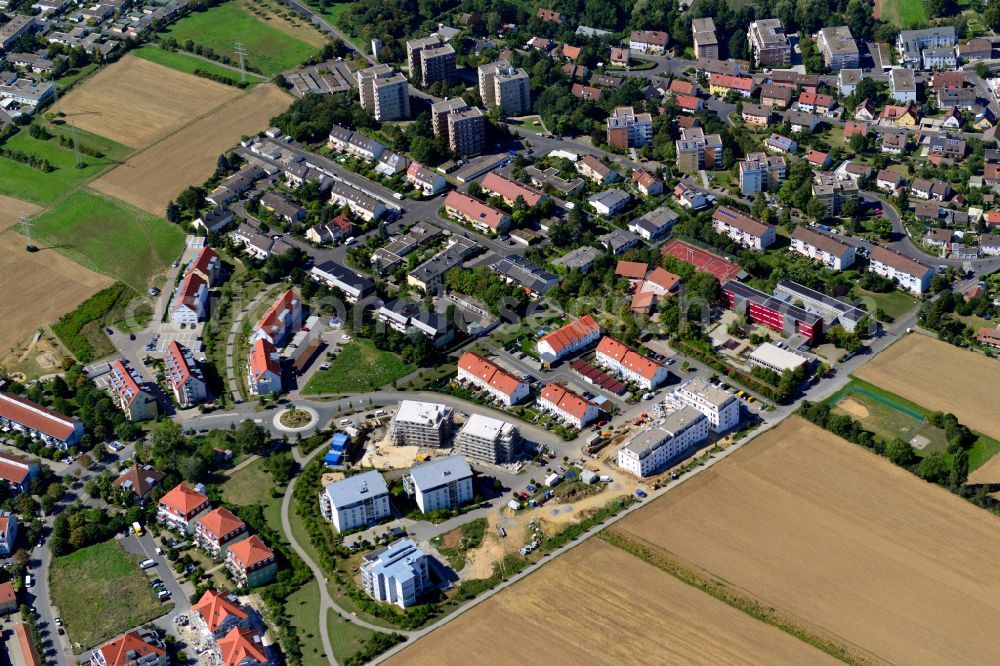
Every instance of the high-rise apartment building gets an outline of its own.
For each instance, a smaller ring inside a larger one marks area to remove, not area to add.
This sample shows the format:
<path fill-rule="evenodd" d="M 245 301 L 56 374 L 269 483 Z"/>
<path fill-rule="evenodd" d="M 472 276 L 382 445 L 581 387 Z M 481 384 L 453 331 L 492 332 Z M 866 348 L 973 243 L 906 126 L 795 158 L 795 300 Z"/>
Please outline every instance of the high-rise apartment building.
<path fill-rule="evenodd" d="M 478 69 L 480 96 L 486 109 L 500 108 L 505 115 L 514 116 L 526 114 L 530 111 L 531 103 L 529 80 L 528 74 L 522 69 L 514 68 L 507 60 L 501 60 L 497 62 L 481 65 Z"/>
<path fill-rule="evenodd" d="M 380 121 L 398 120 L 409 118 L 410 114 L 409 95 L 409 85 L 407 79 L 387 65 L 379 64 L 356 73 L 359 90 L 359 100 L 362 107 Z"/>

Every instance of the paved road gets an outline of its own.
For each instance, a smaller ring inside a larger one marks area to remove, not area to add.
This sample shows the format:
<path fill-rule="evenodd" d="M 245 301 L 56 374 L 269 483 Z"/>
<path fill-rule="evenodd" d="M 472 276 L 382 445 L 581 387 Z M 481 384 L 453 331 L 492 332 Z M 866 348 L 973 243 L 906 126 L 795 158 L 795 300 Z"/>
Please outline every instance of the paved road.
<path fill-rule="evenodd" d="M 348 49 L 358 54 L 372 65 L 378 64 L 372 55 L 370 55 L 358 50 L 350 39 L 335 26 L 328 21 L 323 15 L 317 13 L 307 5 L 293 0 L 280 0 L 302 15 L 311 19 L 313 23 L 319 27 L 321 31 L 341 40 Z"/>

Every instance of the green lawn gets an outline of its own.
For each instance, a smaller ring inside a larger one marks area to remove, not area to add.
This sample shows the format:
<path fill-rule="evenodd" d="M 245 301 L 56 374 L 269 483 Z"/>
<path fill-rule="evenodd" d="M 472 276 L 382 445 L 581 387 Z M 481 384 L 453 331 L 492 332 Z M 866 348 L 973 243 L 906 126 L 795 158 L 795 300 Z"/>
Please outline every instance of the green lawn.
<path fill-rule="evenodd" d="M 91 192 L 79 190 L 36 218 L 34 233 L 40 245 L 54 248 L 78 263 L 122 281 L 140 291 L 144 291 L 153 276 L 164 271 L 183 249 L 184 234 L 177 226 L 120 202 Z"/>
<path fill-rule="evenodd" d="M 330 612 L 327 619 L 329 635 L 335 658 L 342 664 L 352 655 L 356 653 L 363 645 L 362 641 L 375 634 L 372 630 L 367 629 L 345 619 L 335 612 Z M 308 659 L 304 659 L 306 664 L 310 663 Z"/>
<path fill-rule="evenodd" d="M 32 138 L 25 128 L 3 145 L 6 149 L 19 151 L 45 159 L 54 167 L 54 171 L 46 172 L 8 158 L 0 157 L 0 194 L 40 204 L 49 204 L 81 183 L 94 177 L 126 156 L 131 149 L 99 136 L 80 131 L 77 135 L 80 145 L 103 152 L 106 156 L 98 158 L 83 154 L 80 158 L 85 167 L 77 168 L 73 147 L 62 147 L 56 138 L 41 140 Z M 59 125 L 49 125 L 50 131 L 70 137 L 69 129 Z"/>
<path fill-rule="evenodd" d="M 359 393 L 371 391 L 388 384 L 414 371 L 416 367 L 405 362 L 395 354 L 376 349 L 370 341 L 361 339 L 354 341 L 346 346 L 331 363 L 328 370 L 316 372 L 302 391 L 306 394 L 337 393 Z"/>
<path fill-rule="evenodd" d="M 263 467 L 264 459 L 260 458 L 237 471 L 227 478 L 223 487 L 223 498 L 232 504 L 244 506 L 259 504 L 264 505 L 264 515 L 271 527 L 278 532 L 282 532 L 281 519 L 281 498 L 273 498 L 270 494 L 275 485 L 270 474 Z"/>
<path fill-rule="evenodd" d="M 902 29 L 906 29 L 927 23 L 928 17 L 923 0 L 881 0 L 881 19 Z"/>
<path fill-rule="evenodd" d="M 50 571 L 51 600 L 57 607 L 70 639 L 88 648 L 118 635 L 128 629 L 143 624 L 163 615 L 173 607 L 173 603 L 161 604 L 149 584 L 148 578 L 137 565 L 143 558 L 125 552 L 116 541 L 112 540 L 83 549 L 64 557 L 54 558 Z"/>
<path fill-rule="evenodd" d="M 874 303 L 876 307 L 882 310 L 893 319 L 897 319 L 905 314 L 917 304 L 917 299 L 908 293 L 900 291 L 895 291 L 887 293 L 876 293 L 858 289 L 859 296 L 864 299 L 870 298 Z"/>
<path fill-rule="evenodd" d="M 233 3 L 227 3 L 202 12 L 196 12 L 180 20 L 166 31 L 180 43 L 191 40 L 196 44 L 213 49 L 218 54 L 234 57 L 235 42 L 243 42 L 247 52 L 247 64 L 258 69 L 267 76 L 272 76 L 300 64 L 315 52 L 315 48 L 270 26 L 265 22 L 243 11 Z"/>
<path fill-rule="evenodd" d="M 241 80 L 239 73 L 215 63 L 208 62 L 194 57 L 183 52 L 166 50 L 153 45 L 148 45 L 130 52 L 134 55 L 149 61 L 189 74 L 194 74 L 196 70 L 200 70 L 230 79 L 237 82 Z M 248 87 L 265 80 L 261 76 L 248 72 L 247 77 Z"/>

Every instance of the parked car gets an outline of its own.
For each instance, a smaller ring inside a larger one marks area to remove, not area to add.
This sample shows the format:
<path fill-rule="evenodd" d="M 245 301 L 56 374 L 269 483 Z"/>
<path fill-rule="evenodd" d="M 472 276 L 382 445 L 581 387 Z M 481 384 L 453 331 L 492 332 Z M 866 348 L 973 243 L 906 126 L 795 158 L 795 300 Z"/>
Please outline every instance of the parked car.
<path fill-rule="evenodd" d="M 636 496 L 640 498 L 645 498 L 647 497 L 647 493 L 641 489 L 637 489 L 635 492 Z"/>

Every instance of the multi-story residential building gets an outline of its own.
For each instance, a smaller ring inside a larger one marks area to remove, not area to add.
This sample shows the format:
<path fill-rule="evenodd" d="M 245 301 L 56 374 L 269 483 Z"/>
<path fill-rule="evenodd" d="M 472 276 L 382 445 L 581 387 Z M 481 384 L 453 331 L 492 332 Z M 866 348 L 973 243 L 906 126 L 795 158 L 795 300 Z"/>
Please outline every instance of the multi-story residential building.
<path fill-rule="evenodd" d="M 539 408 L 552 414 L 574 428 L 581 429 L 599 417 L 599 411 L 597 406 L 561 385 L 549 382 L 543 389 L 536 402 Z"/>
<path fill-rule="evenodd" d="M 90 661 L 91 666 L 167 666 L 171 663 L 165 644 L 155 630 L 143 628 L 134 630 L 104 644 L 92 651 Z"/>
<path fill-rule="evenodd" d="M 303 307 L 300 299 L 293 290 L 288 289 L 277 299 L 257 323 L 251 336 L 251 340 L 266 339 L 277 347 L 282 345 L 296 332 L 301 328 L 303 320 Z"/>
<path fill-rule="evenodd" d="M 408 66 L 411 80 L 418 81 L 425 87 L 439 80 L 451 81 L 455 73 L 455 52 L 451 46 L 443 43 L 440 37 L 434 36 L 411 40 L 406 42 Z"/>
<path fill-rule="evenodd" d="M 666 237 L 670 230 L 679 220 L 679 215 L 667 206 L 661 206 L 629 222 L 628 230 L 647 241 L 657 242 Z"/>
<path fill-rule="evenodd" d="M 692 36 L 695 58 L 719 59 L 719 46 L 713 19 L 711 17 L 692 19 Z"/>
<path fill-rule="evenodd" d="M 895 44 L 899 62 L 904 66 L 913 68 L 921 66 L 921 55 L 924 50 L 945 47 L 950 49 L 954 59 L 954 47 L 957 42 L 957 35 L 954 26 L 947 25 L 918 30 L 905 30 L 898 33 Z"/>
<path fill-rule="evenodd" d="M 375 284 L 373 280 L 331 260 L 327 260 L 314 266 L 310 271 L 310 276 L 313 280 L 338 289 L 344 294 L 346 300 L 351 303 L 356 303 L 375 292 Z"/>
<path fill-rule="evenodd" d="M 669 415 L 658 425 L 638 433 L 624 446 L 618 452 L 618 466 L 639 478 L 650 476 L 672 459 L 708 438 L 708 421 L 702 413 L 690 407 L 683 407 Z"/>
<path fill-rule="evenodd" d="M 428 513 L 438 510 L 454 509 L 473 500 L 474 495 L 472 471 L 466 459 L 460 455 L 441 458 L 412 467 L 403 478 L 404 487 L 409 495 L 413 496 L 422 513 Z"/>
<path fill-rule="evenodd" d="M 772 107 L 762 104 L 744 103 L 742 107 L 741 116 L 744 122 L 748 124 L 760 127 L 766 127 L 769 123 L 773 112 Z"/>
<path fill-rule="evenodd" d="M 157 522 L 165 525 L 169 528 L 187 534 L 193 534 L 195 522 L 211 509 L 210 502 L 204 494 L 182 483 L 165 494 L 159 501 L 157 515 Z"/>
<path fill-rule="evenodd" d="M 434 136 L 447 140 L 449 136 L 448 131 L 448 116 L 452 113 L 464 111 L 469 108 L 467 103 L 460 97 L 446 99 L 432 104 L 430 108 L 432 129 Z"/>
<path fill-rule="evenodd" d="M 641 52 L 660 55 L 665 53 L 669 40 L 669 36 L 666 32 L 660 31 L 634 31 L 630 33 L 629 49 Z"/>
<path fill-rule="evenodd" d="M 536 298 L 543 295 L 561 281 L 559 277 L 545 270 L 539 265 L 516 254 L 511 254 L 496 260 L 488 265 L 489 269 L 500 276 L 508 284 L 518 285 L 531 298 Z"/>
<path fill-rule="evenodd" d="M 842 178 L 836 174 L 826 173 L 820 173 L 815 176 L 812 186 L 812 192 L 813 198 L 826 203 L 826 216 L 839 215 L 844 202 L 857 200 L 859 196 L 859 188 L 856 181 L 849 177 Z"/>
<path fill-rule="evenodd" d="M 734 92 L 743 97 L 750 97 L 755 89 L 754 79 L 750 77 L 736 76 L 719 73 L 712 73 L 709 77 L 709 90 L 711 94 L 721 97 L 727 96 L 730 92 Z"/>
<path fill-rule="evenodd" d="M 589 315 L 585 315 L 571 322 L 540 338 L 536 345 L 537 352 L 544 362 L 550 363 L 586 348 L 599 340 L 601 333 L 600 325 Z"/>
<path fill-rule="evenodd" d="M 503 233 L 509 228 L 511 221 L 510 215 L 469 196 L 454 190 L 449 192 L 444 201 L 445 213 L 449 216 L 472 225 L 483 232 L 497 234 Z"/>
<path fill-rule="evenodd" d="M 821 316 L 826 327 L 838 324 L 850 332 L 854 332 L 862 318 L 868 318 L 868 313 L 860 308 L 851 304 L 829 296 L 800 284 L 786 280 L 779 280 L 774 292 L 775 296 L 790 302 L 801 303 L 803 308 L 807 311 Z"/>
<path fill-rule="evenodd" d="M 593 155 L 585 155 L 576 162 L 574 167 L 578 173 L 599 185 L 606 185 L 612 183 L 617 179 L 618 173 L 610 167 L 606 165 Z"/>
<path fill-rule="evenodd" d="M 260 616 L 252 606 L 241 604 L 238 598 L 232 594 L 225 594 L 212 589 L 207 589 L 197 603 L 192 605 L 192 618 L 194 626 L 204 635 L 213 639 L 220 639 L 235 627 L 246 629 L 257 629 L 263 625 Z"/>
<path fill-rule="evenodd" d="M 652 116 L 648 113 L 636 113 L 633 106 L 623 107 L 615 107 L 612 115 L 607 118 L 607 140 L 610 145 L 621 148 L 630 148 L 643 146 L 652 141 Z"/>
<path fill-rule="evenodd" d="M 163 472 L 153 469 L 151 465 L 142 465 L 135 463 L 122 471 L 118 477 L 112 483 L 112 487 L 131 493 L 135 496 L 135 500 L 141 502 L 149 498 L 151 492 L 162 480 L 166 476 Z"/>
<path fill-rule="evenodd" d="M 616 215 L 625 209 L 632 199 L 631 194 L 619 189 L 615 188 L 598 192 L 590 196 L 587 200 L 589 205 L 601 216 L 606 217 Z"/>
<path fill-rule="evenodd" d="M 746 316 L 752 321 L 766 326 L 785 336 L 801 334 L 809 340 L 813 340 L 821 334 L 823 321 L 819 316 L 809 312 L 804 309 L 776 298 L 735 280 L 730 280 L 722 285 L 722 290 L 728 301 L 729 307 L 738 313 Z"/>
<path fill-rule="evenodd" d="M 752 22 L 749 27 L 747 36 L 753 55 L 753 59 L 758 67 L 788 67 L 791 62 L 791 44 L 785 33 L 780 19 L 773 18 L 771 19 L 762 19 Z"/>
<path fill-rule="evenodd" d="M 332 523 L 339 533 L 357 528 L 372 525 L 391 515 L 391 510 L 387 485 L 379 472 L 372 470 L 328 484 L 320 494 L 320 509 L 325 518 Z"/>
<path fill-rule="evenodd" d="M 848 268 L 855 263 L 855 248 L 830 235 L 805 226 L 797 226 L 794 231 L 791 238 L 791 248 L 797 252 L 811 258 L 819 261 L 829 268 L 839 271 Z"/>
<path fill-rule="evenodd" d="M 914 77 L 914 69 L 895 67 L 890 72 L 890 94 L 894 99 L 903 104 L 916 101 L 916 85 Z"/>
<path fill-rule="evenodd" d="M 473 352 L 464 352 L 458 363 L 458 379 L 471 384 L 480 390 L 484 391 L 503 404 L 509 406 L 516 404 L 527 398 L 530 391 L 528 384 L 516 378 L 482 356 Z"/>
<path fill-rule="evenodd" d="M 150 419 L 155 417 L 158 410 L 156 398 L 150 393 L 142 388 L 140 379 L 123 359 L 117 359 L 110 364 L 108 376 L 108 385 L 112 399 L 118 408 L 122 410 L 128 419 L 132 421 L 141 421 Z"/>
<path fill-rule="evenodd" d="M 463 156 L 482 153 L 485 142 L 485 118 L 481 110 L 476 106 L 459 111 L 455 111 L 447 115 L 448 137 L 449 146 L 456 155 Z"/>
<path fill-rule="evenodd" d="M 255 630 L 249 630 L 236 627 L 216 642 L 213 652 L 215 657 L 214 662 L 223 666 L 273 666 L 275 660 L 271 658 L 268 647 L 264 645 L 261 635 Z"/>
<path fill-rule="evenodd" d="M 760 250 L 771 246 L 775 241 L 775 227 L 728 206 L 721 206 L 712 214 L 713 228 L 716 232 L 727 236 L 747 248 Z"/>
<path fill-rule="evenodd" d="M 397 446 L 439 447 L 443 445 L 452 428 L 452 409 L 443 404 L 408 400 L 402 400 L 388 427 L 388 438 Z"/>
<path fill-rule="evenodd" d="M 248 389 L 252 395 L 264 396 L 282 392 L 282 373 L 279 354 L 273 343 L 261 337 L 252 343 L 249 355 L 247 371 Z"/>
<path fill-rule="evenodd" d="M 454 453 L 479 461 L 497 465 L 513 461 L 521 446 L 521 437 L 517 425 L 494 418 L 478 414 L 472 414 L 458 432 L 454 442 Z"/>
<path fill-rule="evenodd" d="M 65 449 L 78 443 L 84 432 L 84 425 L 76 417 L 68 417 L 24 398 L 8 393 L 0 393 L 0 427 L 20 432 L 49 446 Z"/>
<path fill-rule="evenodd" d="M 27 491 L 39 470 L 38 464 L 15 456 L 0 453 L 0 482 L 5 485 L 9 491 L 15 494 Z"/>
<path fill-rule="evenodd" d="M 273 552 L 259 536 L 255 534 L 247 538 L 231 544 L 226 552 L 225 567 L 240 588 L 251 588 L 265 585 L 273 581 L 276 577 L 278 565 Z"/>
<path fill-rule="evenodd" d="M 16 540 L 18 529 L 18 521 L 16 515 L 6 512 L 0 512 L 0 556 L 8 557 L 14 552 L 16 545 Z"/>
<path fill-rule="evenodd" d="M 207 317 L 208 295 L 208 283 L 196 273 L 187 273 L 177 290 L 175 299 L 171 305 L 170 312 L 171 321 L 176 324 L 195 325 Z"/>
<path fill-rule="evenodd" d="M 362 586 L 368 594 L 378 601 L 390 603 L 406 608 L 416 604 L 419 598 L 430 590 L 431 582 L 429 574 L 429 557 L 420 551 L 414 542 L 409 539 L 401 539 L 391 543 L 388 547 L 364 555 L 360 569 Z"/>
<path fill-rule="evenodd" d="M 359 91 L 360 105 L 380 122 L 410 118 L 409 83 L 405 77 L 386 64 L 379 64 L 372 67 L 360 70 L 356 74 Z"/>
<path fill-rule="evenodd" d="M 484 178 L 481 184 L 483 190 L 490 194 L 500 197 L 507 205 L 512 207 L 517 204 L 518 199 L 522 200 L 525 205 L 529 207 L 537 205 L 544 199 L 545 195 L 515 181 L 494 172 L 489 172 Z"/>
<path fill-rule="evenodd" d="M 785 109 L 790 105 L 794 94 L 794 88 L 783 85 L 770 83 L 761 85 L 760 98 L 762 105 L 769 106 L 780 109 Z"/>
<path fill-rule="evenodd" d="M 808 91 L 803 91 L 798 98 L 798 104 L 799 110 L 808 113 L 814 113 L 825 116 L 833 110 L 834 104 L 833 96 L 815 93 Z"/>
<path fill-rule="evenodd" d="M 219 507 L 208 512 L 196 521 L 194 531 L 196 543 L 211 556 L 217 559 L 223 559 L 229 546 L 249 536 L 249 531 L 247 525 L 233 513 L 224 507 Z"/>
<path fill-rule="evenodd" d="M 769 155 L 763 152 L 748 153 L 745 159 L 739 162 L 739 169 L 740 191 L 745 196 L 753 196 L 760 191 L 778 191 L 785 179 L 786 171 L 785 158 L 779 155 Z"/>
<path fill-rule="evenodd" d="M 859 50 L 849 27 L 845 26 L 836 26 L 834 27 L 826 27 L 820 30 L 817 37 L 817 44 L 827 67 L 833 70 L 859 68 Z"/>
<path fill-rule="evenodd" d="M 13 44 L 22 36 L 29 32 L 33 31 L 38 25 L 35 17 L 22 14 L 13 14 L 8 21 L 0 27 L 0 52 L 8 51 Z"/>
<path fill-rule="evenodd" d="M 529 77 L 525 70 L 513 67 L 509 61 L 501 60 L 496 62 L 478 66 L 478 75 L 480 96 L 486 109 L 499 108 L 506 116 L 517 116 L 529 113 L 531 108 Z"/>
<path fill-rule="evenodd" d="M 187 408 L 206 400 L 208 396 L 207 387 L 204 377 L 190 350 L 173 340 L 166 347 L 163 358 L 166 376 L 170 383 L 175 399 L 180 407 Z"/>
<path fill-rule="evenodd" d="M 740 404 L 738 399 L 732 394 L 709 383 L 701 377 L 696 377 L 681 385 L 669 394 L 668 399 L 672 403 L 695 409 L 706 417 L 710 431 L 718 433 L 724 433 L 739 425 L 740 419 Z"/>
<path fill-rule="evenodd" d="M 15 613 L 18 608 L 17 596 L 11 581 L 0 583 L 0 615 L 9 615 Z"/>
<path fill-rule="evenodd" d="M 933 267 L 883 246 L 877 246 L 870 252 L 870 270 L 889 279 L 896 280 L 901 287 L 916 294 L 921 294 L 928 291 L 934 272 Z"/>
<path fill-rule="evenodd" d="M 723 155 L 723 144 L 719 134 L 706 135 L 701 127 L 682 129 L 681 138 L 675 142 L 676 154 L 676 168 L 683 173 L 694 173 L 700 170 L 715 170 L 722 167 Z"/>
<path fill-rule="evenodd" d="M 597 363 L 612 371 L 616 375 L 625 381 L 634 383 L 646 390 L 651 390 L 665 382 L 670 374 L 667 368 L 635 352 L 622 343 L 605 335 L 597 346 L 595 357 Z"/>

